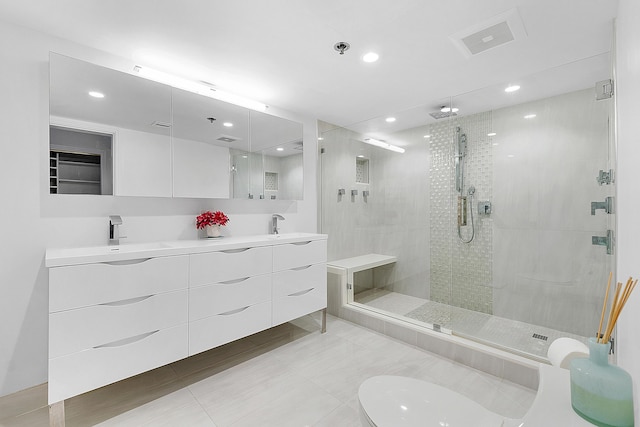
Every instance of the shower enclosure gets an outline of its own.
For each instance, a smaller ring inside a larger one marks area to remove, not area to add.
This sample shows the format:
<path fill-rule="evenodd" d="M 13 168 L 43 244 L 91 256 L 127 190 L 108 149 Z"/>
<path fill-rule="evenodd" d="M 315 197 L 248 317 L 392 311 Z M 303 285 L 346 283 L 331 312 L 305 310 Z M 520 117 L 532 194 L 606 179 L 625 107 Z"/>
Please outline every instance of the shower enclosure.
<path fill-rule="evenodd" d="M 382 117 L 344 127 L 319 122 L 321 155 L 321 231 L 328 234 L 329 261 L 369 254 L 395 255 L 397 262 L 355 274 L 349 301 L 361 307 L 429 328 L 461 336 L 544 361 L 549 343 L 561 335 L 583 339 L 596 333 L 608 274 L 614 267 L 613 239 L 616 216 L 598 207 L 615 194 L 615 160 L 613 98 L 596 100 L 595 81 L 609 78 L 609 55 L 603 55 L 519 79 L 522 86 L 570 75 L 566 86 L 553 85 L 535 94 L 507 97 L 501 84 L 395 114 L 398 122 L 390 126 Z M 371 138 L 404 149 L 393 151 L 371 144 Z M 441 106 L 459 107 L 458 113 L 432 114 Z M 404 117 L 420 118 L 401 128 L 396 124 Z M 590 70 L 589 82 L 576 76 L 586 69 Z"/>

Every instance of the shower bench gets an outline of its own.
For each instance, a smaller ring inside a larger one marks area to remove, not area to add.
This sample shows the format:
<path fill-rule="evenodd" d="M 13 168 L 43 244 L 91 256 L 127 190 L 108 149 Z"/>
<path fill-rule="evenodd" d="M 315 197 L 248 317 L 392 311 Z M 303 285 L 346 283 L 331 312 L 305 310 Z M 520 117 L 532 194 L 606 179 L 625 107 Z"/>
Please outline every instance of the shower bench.
<path fill-rule="evenodd" d="M 340 301 L 336 304 L 341 305 L 348 300 L 348 290 L 353 289 L 354 283 L 354 277 L 355 273 L 395 263 L 398 257 L 394 256 L 371 253 L 364 255 L 327 262 L 327 272 L 340 276 Z"/>

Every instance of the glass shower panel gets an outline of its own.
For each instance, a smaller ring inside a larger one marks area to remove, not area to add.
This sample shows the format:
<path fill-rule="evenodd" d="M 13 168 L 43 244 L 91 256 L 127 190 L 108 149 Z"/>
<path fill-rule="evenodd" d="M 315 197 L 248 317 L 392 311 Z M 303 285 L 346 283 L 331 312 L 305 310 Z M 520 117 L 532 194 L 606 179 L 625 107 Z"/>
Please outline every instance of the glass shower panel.
<path fill-rule="evenodd" d="M 358 263 L 370 262 L 377 257 L 395 257 L 396 261 L 378 267 L 365 269 L 354 274 L 349 293 L 350 301 L 367 308 L 403 318 L 429 303 L 429 203 L 429 143 L 424 137 L 426 128 L 417 128 L 386 142 L 404 149 L 403 153 L 382 148 L 366 142 L 373 136 L 359 129 L 358 124 L 351 126 L 347 129 L 319 123 L 320 133 L 322 186 L 321 213 L 322 232 L 329 234 L 328 247 L 329 262 L 359 257 Z M 366 174 L 361 168 L 366 164 Z"/>
<path fill-rule="evenodd" d="M 467 236 L 475 229 L 475 239 L 466 244 L 452 230 L 452 328 L 456 334 L 487 342 L 538 358 L 544 358 L 549 345 L 554 339 L 565 336 L 581 339 L 594 334 L 597 329 L 602 301 L 612 260 L 605 247 L 592 245 L 592 235 L 605 236 L 611 216 L 601 211 L 592 213 L 591 202 L 604 200 L 613 193 L 611 187 L 599 186 L 596 180 L 599 169 L 606 169 L 609 156 L 609 100 L 597 101 L 593 86 L 536 100 L 465 116 L 457 121 L 467 138 L 465 190 L 474 187 L 473 197 L 468 193 L 468 209 L 474 214 L 474 221 L 465 227 Z M 490 96 L 491 88 L 454 99 L 455 103 L 463 105 L 473 98 Z"/>

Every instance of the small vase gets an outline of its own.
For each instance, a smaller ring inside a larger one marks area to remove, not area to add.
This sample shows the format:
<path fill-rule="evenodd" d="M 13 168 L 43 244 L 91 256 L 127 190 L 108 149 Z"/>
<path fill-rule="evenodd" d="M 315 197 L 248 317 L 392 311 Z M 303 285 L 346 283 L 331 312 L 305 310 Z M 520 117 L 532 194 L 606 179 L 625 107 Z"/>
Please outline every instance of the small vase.
<path fill-rule="evenodd" d="M 219 225 L 207 225 L 206 227 L 205 225 L 206 233 L 208 238 L 216 238 L 221 236 L 220 227 Z"/>
<path fill-rule="evenodd" d="M 571 401 L 574 411 L 583 418 L 595 425 L 603 427 L 632 427 L 634 423 L 634 415 L 631 377 L 625 370 L 609 364 L 608 355 L 610 347 L 610 343 L 597 343 L 595 338 L 589 338 L 589 358 L 580 358 L 572 360 L 570 368 Z"/>

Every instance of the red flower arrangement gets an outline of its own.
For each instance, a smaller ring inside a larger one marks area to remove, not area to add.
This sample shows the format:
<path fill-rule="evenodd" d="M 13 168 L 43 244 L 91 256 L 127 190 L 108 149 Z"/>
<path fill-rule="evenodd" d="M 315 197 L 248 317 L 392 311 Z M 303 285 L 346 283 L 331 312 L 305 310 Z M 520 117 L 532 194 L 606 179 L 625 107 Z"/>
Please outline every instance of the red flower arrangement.
<path fill-rule="evenodd" d="M 218 225 L 222 226 L 226 225 L 229 219 L 223 212 L 219 211 L 214 212 L 206 211 L 196 217 L 196 225 L 197 229 L 202 229 L 209 225 Z"/>

